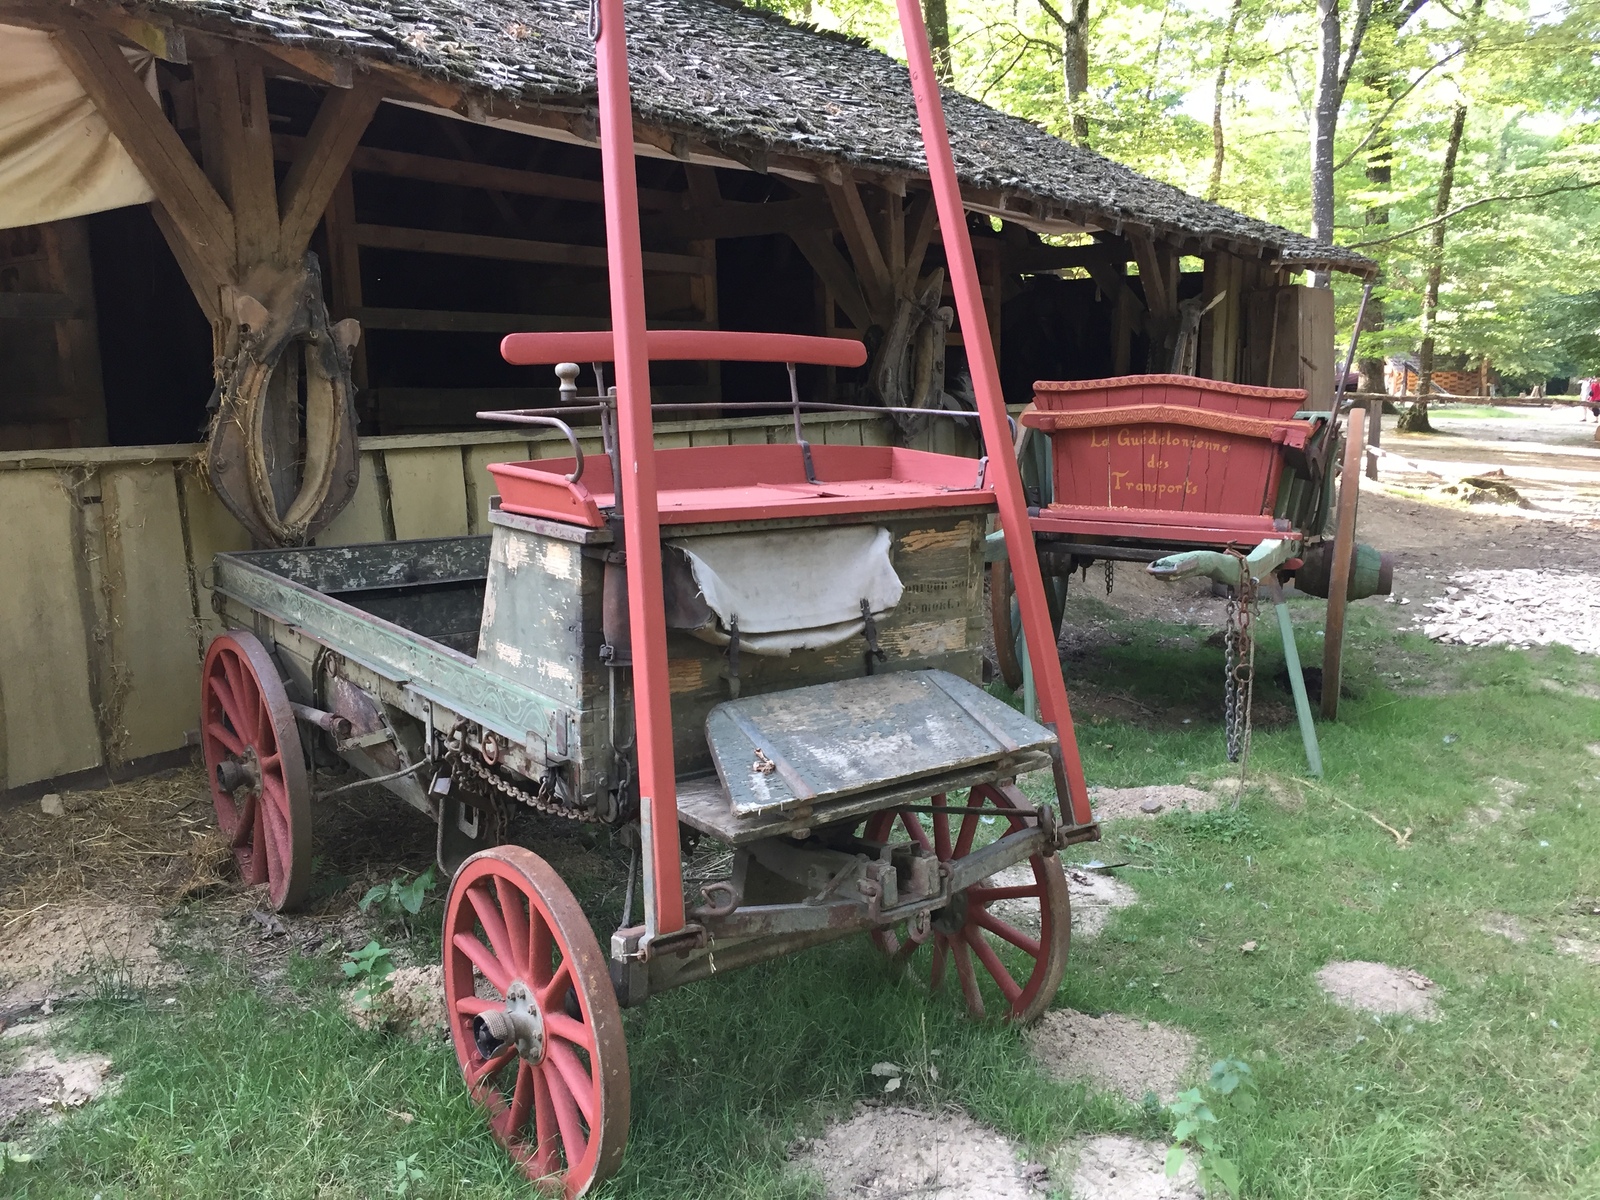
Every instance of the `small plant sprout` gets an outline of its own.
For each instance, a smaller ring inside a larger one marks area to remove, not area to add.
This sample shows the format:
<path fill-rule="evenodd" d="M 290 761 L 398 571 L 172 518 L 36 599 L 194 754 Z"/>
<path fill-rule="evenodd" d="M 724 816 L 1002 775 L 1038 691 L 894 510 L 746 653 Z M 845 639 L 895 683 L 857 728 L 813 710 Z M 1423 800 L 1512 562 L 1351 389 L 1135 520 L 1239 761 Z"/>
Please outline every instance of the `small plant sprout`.
<path fill-rule="evenodd" d="M 1237 1059 L 1227 1059 L 1213 1064 L 1208 1080 L 1200 1087 L 1188 1089 L 1165 1107 L 1176 1123 L 1171 1133 L 1172 1143 L 1166 1155 L 1166 1173 L 1169 1178 L 1176 1176 L 1189 1154 L 1196 1153 L 1199 1179 L 1209 1196 L 1221 1189 L 1231 1197 L 1239 1196 L 1240 1180 L 1237 1164 L 1220 1154 L 1214 1128 L 1220 1119 L 1212 1106 L 1213 1099 L 1225 1101 L 1242 1112 L 1250 1112 L 1254 1105 L 1254 1085 L 1249 1065 Z"/>
<path fill-rule="evenodd" d="M 431 866 L 408 881 L 395 878 L 370 888 L 357 904 L 361 912 L 366 913 L 376 906 L 380 914 L 403 923 L 407 918 L 418 915 L 437 881 L 435 868 Z"/>
<path fill-rule="evenodd" d="M 396 969 L 389 950 L 374 939 L 361 949 L 351 953 L 341 966 L 345 976 L 357 984 L 354 1001 L 363 1009 L 370 1009 L 377 997 L 393 987 L 391 977 Z"/>
<path fill-rule="evenodd" d="M 390 1190 L 393 1195 L 404 1198 L 412 1194 L 413 1187 L 425 1181 L 425 1172 L 416 1166 L 416 1153 L 395 1161 L 395 1180 Z"/>

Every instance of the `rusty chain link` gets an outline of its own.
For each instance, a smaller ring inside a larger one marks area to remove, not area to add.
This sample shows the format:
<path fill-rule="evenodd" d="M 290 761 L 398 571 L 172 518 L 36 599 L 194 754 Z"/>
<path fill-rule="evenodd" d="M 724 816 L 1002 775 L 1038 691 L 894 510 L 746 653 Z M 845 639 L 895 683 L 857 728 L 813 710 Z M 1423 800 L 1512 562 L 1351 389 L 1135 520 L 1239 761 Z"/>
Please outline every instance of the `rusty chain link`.
<path fill-rule="evenodd" d="M 501 793 L 508 798 L 537 811 L 575 821 L 594 823 L 602 821 L 600 815 L 592 810 L 575 808 L 554 799 L 554 773 L 548 771 L 541 781 L 537 793 L 519 786 L 505 779 L 469 752 L 456 739 L 452 741 L 444 756 L 446 763 L 458 763 L 484 785 Z"/>
<path fill-rule="evenodd" d="M 1256 584 L 1250 574 L 1247 559 L 1243 553 L 1231 548 L 1226 552 L 1236 560 L 1240 581 L 1233 589 L 1228 602 L 1225 637 L 1225 727 L 1228 762 L 1240 762 L 1242 778 L 1249 752 L 1253 695 L 1254 651 L 1253 626 L 1257 605 Z"/>

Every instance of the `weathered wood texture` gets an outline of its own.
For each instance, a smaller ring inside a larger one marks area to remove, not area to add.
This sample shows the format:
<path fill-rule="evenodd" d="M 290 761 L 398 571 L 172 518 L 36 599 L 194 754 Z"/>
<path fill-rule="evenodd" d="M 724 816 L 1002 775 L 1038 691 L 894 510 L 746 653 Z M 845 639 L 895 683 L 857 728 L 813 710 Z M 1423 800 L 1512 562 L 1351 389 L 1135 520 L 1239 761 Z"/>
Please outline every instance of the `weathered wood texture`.
<path fill-rule="evenodd" d="M 498 529 L 490 564 L 490 593 L 496 597 L 477 656 L 480 666 L 523 684 L 580 713 L 579 745 L 572 757 L 582 763 L 586 790 L 598 786 L 613 768 L 604 746 L 611 719 L 609 670 L 601 663 L 603 558 L 569 541 L 520 530 Z M 876 622 L 877 643 L 886 656 L 882 671 L 940 668 L 972 681 L 979 679 L 984 634 L 982 552 L 987 509 L 961 509 L 888 514 L 865 522 L 890 530 L 892 561 L 905 589 L 899 604 Z M 680 774 L 708 769 L 712 762 L 703 729 L 710 710 L 731 696 L 728 652 L 686 633 L 668 630 L 668 668 L 673 710 L 675 768 Z M 797 651 L 783 658 L 742 653 L 738 662 L 739 694 L 749 696 L 864 675 L 866 640 L 859 637 L 823 650 Z M 672 532 L 684 537 L 754 528 L 802 528 L 834 523 L 826 517 L 790 521 L 679 527 Z M 625 741 L 632 696 L 619 677 L 617 694 L 619 736 Z"/>
<path fill-rule="evenodd" d="M 211 558 L 218 551 L 248 549 L 249 538 L 206 485 L 197 465 L 200 446 L 171 446 L 0 452 L 0 555 L 13 585 L 0 590 L 0 791 L 183 748 L 186 732 L 195 727 L 200 650 L 219 627 L 211 604 Z M 567 454 L 564 438 L 502 432 L 366 438 L 362 446 L 362 481 L 351 504 L 315 541 L 323 546 L 405 537 L 484 533 L 492 486 L 486 463 Z M 658 441 L 662 446 L 793 440 L 788 419 L 756 417 L 660 424 Z M 882 444 L 889 439 L 883 419 L 854 413 L 808 416 L 807 431 L 813 441 Z"/>

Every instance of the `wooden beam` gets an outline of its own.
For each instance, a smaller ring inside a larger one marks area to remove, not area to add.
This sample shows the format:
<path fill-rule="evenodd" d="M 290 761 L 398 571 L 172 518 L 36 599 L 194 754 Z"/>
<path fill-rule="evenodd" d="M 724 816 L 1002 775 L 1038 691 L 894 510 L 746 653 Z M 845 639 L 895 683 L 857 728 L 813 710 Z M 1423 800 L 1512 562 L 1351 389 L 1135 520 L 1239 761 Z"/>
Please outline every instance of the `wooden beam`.
<path fill-rule="evenodd" d="M 358 146 L 350 157 L 351 170 L 475 189 L 492 189 L 507 193 L 600 204 L 604 198 L 600 181 L 473 163 L 427 155 Z M 651 188 L 639 188 L 641 208 L 659 210 L 677 210 L 682 208 L 683 193 Z M 285 134 L 274 137 L 275 152 L 279 161 L 295 161 L 306 139 Z"/>
<path fill-rule="evenodd" d="M 724 202 L 713 206 L 666 213 L 648 218 L 644 224 L 644 233 L 657 238 L 722 239 L 759 236 L 801 230 L 830 230 L 836 227 L 831 207 L 819 201 L 801 199 L 763 203 Z"/>
<path fill-rule="evenodd" d="M 1105 263 L 1119 266 L 1132 258 L 1131 252 L 1124 248 L 1099 242 L 1073 246 L 1057 246 L 1036 243 L 1017 249 L 1008 248 L 1005 261 L 1008 271 L 1016 273 L 1045 272 L 1076 268 L 1089 269 L 1091 263 Z"/>
<path fill-rule="evenodd" d="M 205 317 L 215 330 L 222 317 L 220 295 L 221 286 L 228 279 L 228 272 L 220 266 L 216 267 L 198 256 L 190 238 L 182 232 L 160 200 L 150 203 L 149 209 Z"/>
<path fill-rule="evenodd" d="M 824 186 L 867 299 L 874 311 L 881 312 L 893 305 L 894 289 L 886 260 L 854 179 L 844 174 L 838 182 L 825 180 Z"/>
<path fill-rule="evenodd" d="M 409 93 L 415 98 L 443 109 L 454 111 L 464 103 L 464 94 L 458 86 L 420 75 L 411 70 L 367 57 L 362 64 L 369 70 L 384 77 Z"/>
<path fill-rule="evenodd" d="M 336 188 L 324 216 L 324 229 L 327 245 L 332 314 L 336 320 L 358 315 L 364 303 L 360 266 L 360 251 L 354 235 L 356 222 L 352 176 L 347 169 Z M 362 338 L 354 347 L 351 360 L 352 380 L 358 390 L 364 390 L 369 382 L 366 339 Z"/>
<path fill-rule="evenodd" d="M 1129 239 L 1135 260 L 1138 264 L 1146 307 L 1158 322 L 1170 321 L 1177 315 L 1170 299 L 1170 286 L 1162 267 L 1161 257 L 1151 234 L 1135 229 L 1129 231 Z"/>
<path fill-rule="evenodd" d="M 302 255 L 382 97 L 378 88 L 365 85 L 345 90 L 332 90 L 325 96 L 312 125 L 283 183 L 279 251 L 285 261 L 297 261 Z"/>
<path fill-rule="evenodd" d="M 602 247 L 398 227 L 358 224 L 355 228 L 356 241 L 361 246 L 497 260 L 555 264 L 603 269 L 608 265 L 606 248 Z M 642 264 L 646 270 L 665 273 L 704 274 L 708 268 L 704 259 L 689 255 L 645 251 Z"/>
<path fill-rule="evenodd" d="M 789 235 L 859 331 L 865 331 L 876 323 L 851 266 L 835 248 L 831 236 L 818 231 L 790 231 Z"/>
<path fill-rule="evenodd" d="M 927 250 L 937 225 L 937 214 L 931 191 L 919 192 L 913 201 L 906 218 L 906 227 L 910 232 L 910 240 L 906 252 L 904 273 L 899 281 L 902 294 L 912 294 L 920 277 Z"/>
<path fill-rule="evenodd" d="M 85 315 L 82 304 L 75 296 L 58 292 L 0 292 L 0 320 L 27 320 L 50 321 L 77 319 Z"/>
<path fill-rule="evenodd" d="M 117 46 L 103 35 L 65 28 L 53 35 L 56 47 L 157 196 L 170 219 L 171 226 L 188 244 L 196 265 L 217 282 L 227 278 L 234 258 L 235 236 L 233 214 L 188 151 L 156 100 L 150 95 Z"/>
<path fill-rule="evenodd" d="M 112 8 L 97 10 L 95 16 L 122 36 L 142 47 L 161 60 L 182 65 L 189 62 L 184 31 L 175 27 L 168 21 L 151 19 L 134 15 Z"/>
<path fill-rule="evenodd" d="M 198 59 L 194 65 L 195 92 L 205 170 L 231 211 L 234 220 L 236 262 L 242 270 L 275 257 L 279 227 L 270 127 L 266 102 L 264 73 L 254 58 L 241 62 L 234 53 Z"/>
<path fill-rule="evenodd" d="M 610 329 L 609 316 L 564 316 L 556 315 L 366 307 L 352 309 L 348 315 L 356 316 L 365 330 L 499 333 L 522 332 L 577 332 Z M 651 319 L 651 328 L 698 329 L 710 328 L 706 322 Z"/>
<path fill-rule="evenodd" d="M 254 44 L 254 48 L 305 75 L 318 80 L 332 87 L 347 89 L 353 87 L 354 75 L 351 61 L 345 58 L 320 54 L 306 49 L 266 42 Z"/>

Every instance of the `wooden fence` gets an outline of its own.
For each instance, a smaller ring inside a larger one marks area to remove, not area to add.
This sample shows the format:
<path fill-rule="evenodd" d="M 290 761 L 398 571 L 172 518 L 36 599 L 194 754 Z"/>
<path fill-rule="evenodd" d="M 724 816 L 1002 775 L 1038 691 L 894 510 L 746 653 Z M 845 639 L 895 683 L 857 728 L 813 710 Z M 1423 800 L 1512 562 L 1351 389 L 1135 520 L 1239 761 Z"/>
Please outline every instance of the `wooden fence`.
<path fill-rule="evenodd" d="M 30 795 L 46 781 L 83 786 L 131 773 L 181 754 L 197 724 L 198 666 L 206 643 L 218 627 L 210 602 L 210 564 L 214 553 L 248 548 L 248 537 L 211 492 L 198 468 L 199 445 L 0 452 L 0 737 L 0 797 L 25 787 Z M 488 462 L 564 455 L 568 446 L 560 434 L 482 433 L 373 437 L 362 442 L 362 482 L 352 503 L 316 541 L 322 545 L 483 533 L 492 485 Z M 661 447 L 793 440 L 788 418 L 755 417 L 658 424 L 657 443 Z M 807 435 L 817 443 L 888 444 L 892 434 L 886 420 L 863 413 L 808 415 Z M 935 421 L 917 444 L 960 453 L 948 421 Z"/>

